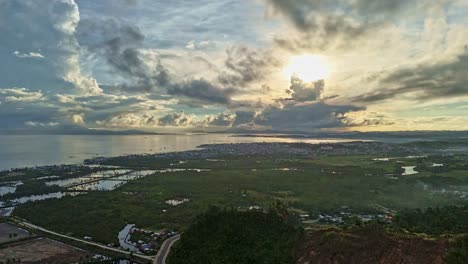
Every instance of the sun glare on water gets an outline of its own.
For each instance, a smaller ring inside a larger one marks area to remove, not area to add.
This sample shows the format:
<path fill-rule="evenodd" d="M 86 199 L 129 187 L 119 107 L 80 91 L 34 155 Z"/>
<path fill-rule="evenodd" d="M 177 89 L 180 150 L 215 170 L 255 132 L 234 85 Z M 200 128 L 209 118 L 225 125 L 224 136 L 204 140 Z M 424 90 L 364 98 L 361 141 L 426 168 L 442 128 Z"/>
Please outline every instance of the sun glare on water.
<path fill-rule="evenodd" d="M 325 57 L 318 55 L 302 55 L 298 56 L 295 56 L 291 58 L 288 65 L 285 69 L 284 72 L 287 78 L 294 76 L 299 78 L 305 82 L 312 82 L 324 79 L 328 77 L 331 71 L 329 62 L 327 61 Z"/>

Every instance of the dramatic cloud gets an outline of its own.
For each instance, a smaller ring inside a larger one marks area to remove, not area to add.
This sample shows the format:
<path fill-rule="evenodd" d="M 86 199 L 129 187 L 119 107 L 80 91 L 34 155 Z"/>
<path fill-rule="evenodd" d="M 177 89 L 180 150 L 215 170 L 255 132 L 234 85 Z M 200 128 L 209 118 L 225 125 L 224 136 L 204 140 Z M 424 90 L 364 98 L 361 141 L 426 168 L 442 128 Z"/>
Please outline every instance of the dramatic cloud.
<path fill-rule="evenodd" d="M 413 2 L 402 0 L 395 0 L 391 1 L 383 0 L 333 0 L 329 1 L 311 0 L 266 0 L 272 6 L 273 10 L 280 13 L 286 17 L 301 31 L 324 30 L 329 33 L 336 33 L 357 27 L 353 27 L 345 20 L 351 17 L 360 18 L 359 20 L 363 21 L 362 26 L 368 25 L 375 21 L 380 21 L 391 18 L 391 16 L 397 13 L 404 13 L 407 8 L 418 6 Z M 320 13 L 328 15 L 320 18 Z M 329 14 L 335 14 L 330 17 Z"/>
<path fill-rule="evenodd" d="M 232 88 L 227 88 L 225 89 L 215 85 L 204 79 L 194 80 L 186 82 L 179 84 L 175 84 L 171 85 L 168 89 L 168 93 L 172 95 L 181 96 L 193 100 L 194 103 L 198 101 L 208 103 L 229 104 L 231 101 L 231 97 L 235 92 L 236 90 Z"/>
<path fill-rule="evenodd" d="M 159 117 L 158 124 L 160 126 L 183 127 L 194 125 L 194 116 L 192 115 L 187 115 L 183 112 L 179 112 L 181 113 L 175 113 L 169 114 L 160 118 Z"/>
<path fill-rule="evenodd" d="M 138 27 L 113 19 L 103 19 L 101 20 L 85 20 L 81 22 L 78 28 L 78 38 L 81 45 L 87 47 L 91 51 L 103 56 L 107 63 L 118 73 L 131 80 L 129 82 L 116 85 L 116 87 L 127 91 L 153 91 L 155 88 L 167 86 L 169 82 L 169 77 L 168 73 L 159 60 L 159 58 L 146 54 L 142 51 L 144 36 Z"/>
<path fill-rule="evenodd" d="M 220 127 L 232 127 L 235 119 L 236 119 L 236 115 L 231 113 L 227 111 L 228 112 L 222 112 L 215 116 L 213 116 L 208 120 L 209 125 Z"/>
<path fill-rule="evenodd" d="M 65 131 L 77 134 L 89 128 L 142 129 L 154 131 L 174 130 L 239 131 L 243 130 L 312 131 L 323 129 L 427 129 L 436 127 L 429 122 L 441 123 L 448 128 L 460 129 L 468 100 L 468 52 L 465 48 L 468 37 L 467 2 L 459 0 L 391 0 L 272 0 L 250 1 L 214 0 L 183 1 L 119 0 L 51 0 L 45 1 L 23 0 L 0 0 L 0 121 L 2 125 L 0 131 Z M 315 56 L 324 59 L 315 65 L 298 62 L 294 58 L 306 59 Z M 307 82 L 317 76 L 325 69 L 328 73 L 323 81 Z"/>
<path fill-rule="evenodd" d="M 160 128 L 169 127 L 178 128 L 183 127 L 181 128 L 204 126 L 209 119 L 198 119 L 193 115 L 188 115 L 183 112 L 177 112 L 175 113 L 170 113 L 159 117 L 151 114 L 147 114 L 139 115 L 130 113 L 117 115 L 107 120 L 103 121 L 97 121 L 96 123 L 101 126 L 123 128 L 127 127 L 144 128 Z"/>
<path fill-rule="evenodd" d="M 244 46 L 236 46 L 227 50 L 227 58 L 225 62 L 225 66 L 230 71 L 221 73 L 218 79 L 221 84 L 229 86 L 242 87 L 250 83 L 264 80 L 268 74 L 271 74 L 272 69 L 280 66 L 280 62 L 272 55 L 271 51 L 255 50 L 250 49 Z"/>
<path fill-rule="evenodd" d="M 346 105 L 331 105 L 321 102 L 311 102 L 313 103 L 295 104 L 287 105 L 283 107 L 272 106 L 266 109 L 255 119 L 255 123 L 275 130 L 292 131 L 311 131 L 326 128 L 338 128 L 346 126 L 345 120 L 345 115 L 350 112 L 364 110 L 364 108 Z"/>
<path fill-rule="evenodd" d="M 116 88 L 129 92 L 157 92 L 162 93 L 166 92 L 170 95 L 181 97 L 185 103 L 192 105 L 196 104 L 200 105 L 205 103 L 228 104 L 231 100 L 231 95 L 236 91 L 232 88 L 224 88 L 205 79 L 197 79 L 186 81 L 179 81 L 174 79 L 162 63 L 160 54 L 144 49 L 143 44 L 144 36 L 138 27 L 120 22 L 112 20 L 94 21 L 84 21 L 80 24 L 79 31 L 79 38 L 82 45 L 87 46 L 90 50 L 104 56 L 104 57 L 111 67 L 131 81 L 124 83 L 113 85 L 114 90 Z"/>
<path fill-rule="evenodd" d="M 0 103 L 3 99 L 3 101 L 8 102 L 30 102 L 44 100 L 42 91 L 36 91 L 38 92 L 30 91 L 25 88 L 11 88 L 9 89 L 0 89 Z"/>
<path fill-rule="evenodd" d="M 411 1 L 397 0 L 393 1 L 383 0 L 334 0 L 330 1 L 310 0 L 266 0 L 270 6 L 274 13 L 280 14 L 292 23 L 298 34 L 290 34 L 286 37 L 282 35 L 274 39 L 278 46 L 294 52 L 309 51 L 332 50 L 350 49 L 366 38 L 389 27 L 389 23 L 394 19 L 396 14 L 404 14 L 408 13 L 412 15 L 411 11 L 417 11 L 422 8 L 423 4 L 416 1 Z"/>
<path fill-rule="evenodd" d="M 355 97 L 354 100 L 358 102 L 376 102 L 393 98 L 400 97 L 405 94 L 410 94 L 415 100 L 429 100 L 437 98 L 464 96 L 468 95 L 468 48 L 464 53 L 458 56 L 454 61 L 443 63 L 439 63 L 432 65 L 425 64 L 416 66 L 409 68 L 402 68 L 384 75 L 377 79 L 377 83 L 381 88 L 372 91 L 372 92 Z"/>
<path fill-rule="evenodd" d="M 354 112 L 346 114 L 343 120 L 342 120 L 344 124 L 349 127 L 374 127 L 391 126 L 396 124 L 396 121 L 391 118 L 380 113 L 373 112 L 357 111 L 359 112 Z"/>
<path fill-rule="evenodd" d="M 72 122 L 76 124 L 83 125 L 85 124 L 84 116 L 79 114 L 73 114 L 71 117 Z"/>
<path fill-rule="evenodd" d="M 52 0 L 44 2 L 30 1 L 0 1 L 0 34 L 2 38 L 0 48 L 0 57 L 7 59 L 0 66 L 3 76 L 11 76 L 0 81 L 0 87 L 20 85 L 33 88 L 38 81 L 43 85 L 64 89 L 67 83 L 85 93 L 97 93 L 101 92 L 95 80 L 82 73 L 80 62 L 79 46 L 75 37 L 75 30 L 80 18 L 77 4 L 72 0 Z M 39 60 L 33 64 L 28 60 L 22 60 L 26 58 L 47 58 L 47 60 Z M 16 74 L 27 70 L 28 78 Z"/>
<path fill-rule="evenodd" d="M 290 94 L 292 99 L 299 102 L 314 101 L 319 100 L 324 89 L 325 85 L 324 81 L 320 80 L 316 82 L 310 83 L 303 82 L 302 80 L 297 77 L 293 76 L 291 79 L 291 85 L 287 92 L 289 94 Z"/>
<path fill-rule="evenodd" d="M 156 126 L 158 123 L 157 119 L 155 119 L 155 117 L 151 115 L 147 115 L 139 116 L 131 113 L 128 113 L 124 114 L 120 114 L 109 119 L 110 120 L 100 121 L 96 121 L 96 124 L 101 125 L 99 126 L 114 127 L 122 128 L 129 127 L 149 127 Z"/>
<path fill-rule="evenodd" d="M 270 105 L 257 113 L 250 111 L 225 112 L 213 117 L 208 121 L 208 125 L 229 127 L 234 128 L 259 129 L 271 129 L 281 131 L 313 131 L 325 128 L 334 129 L 352 126 L 356 126 L 347 115 L 352 112 L 362 111 L 366 108 L 350 105 L 334 105 L 326 103 L 320 99 L 320 95 L 325 86 L 323 81 L 318 81 L 313 83 L 307 84 L 296 78 L 292 78 L 291 83 L 291 98 L 280 100 L 275 104 Z"/>

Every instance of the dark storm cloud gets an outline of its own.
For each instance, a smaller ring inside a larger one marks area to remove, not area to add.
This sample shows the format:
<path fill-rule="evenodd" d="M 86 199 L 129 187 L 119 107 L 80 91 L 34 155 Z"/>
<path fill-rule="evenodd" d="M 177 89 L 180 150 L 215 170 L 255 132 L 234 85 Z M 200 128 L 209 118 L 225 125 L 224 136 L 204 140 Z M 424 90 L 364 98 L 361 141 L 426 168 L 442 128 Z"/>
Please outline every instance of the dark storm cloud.
<path fill-rule="evenodd" d="M 371 117 L 369 118 L 365 118 L 361 120 L 356 120 L 346 117 L 342 120 L 344 124 L 349 127 L 357 127 L 378 126 L 389 126 L 394 125 L 397 123 L 395 121 L 387 120 L 387 117 L 382 115 L 378 116 Z"/>
<path fill-rule="evenodd" d="M 255 123 L 262 126 L 266 126 L 276 130 L 289 131 L 299 130 L 308 131 L 325 128 L 337 128 L 346 127 L 346 113 L 365 110 L 365 108 L 348 105 L 330 105 L 323 102 L 312 102 L 314 103 L 297 104 L 293 104 L 282 107 L 271 106 L 267 108 L 259 115 L 255 119 Z"/>
<path fill-rule="evenodd" d="M 346 114 L 351 112 L 362 111 L 367 108 L 351 105 L 335 105 L 329 104 L 321 99 L 321 95 L 325 87 L 325 82 L 322 80 L 310 83 L 305 83 L 297 78 L 291 77 L 291 87 L 286 91 L 290 94 L 290 98 L 278 100 L 278 104 L 268 106 L 256 115 L 244 114 L 241 119 L 246 120 L 248 116 L 253 116 L 251 124 L 282 131 L 309 131 L 318 130 L 324 128 L 341 128 L 350 126 L 350 121 Z"/>
<path fill-rule="evenodd" d="M 174 80 L 160 60 L 169 55 L 161 55 L 145 52 L 143 42 L 145 38 L 138 27 L 108 18 L 108 20 L 96 21 L 87 20 L 80 23 L 78 36 L 81 45 L 86 46 L 92 51 L 103 56 L 109 65 L 119 74 L 128 80 L 127 82 L 112 86 L 106 85 L 102 87 L 112 90 L 121 90 L 127 92 L 167 92 L 168 94 L 182 98 L 183 103 L 194 106 L 199 106 L 207 103 L 222 104 L 227 104 L 231 101 L 231 97 L 235 91 L 233 88 L 225 88 L 204 79 L 198 79 L 182 82 Z M 237 61 L 230 63 L 234 70 L 247 74 L 247 69 L 241 69 L 246 66 L 243 62 L 236 66 Z M 255 53 L 251 53 L 246 56 L 255 62 Z M 250 77 L 239 77 L 246 80 Z"/>
<path fill-rule="evenodd" d="M 130 81 L 129 83 L 120 84 L 115 87 L 128 92 L 147 92 L 154 91 L 155 89 L 164 87 L 168 85 L 170 81 L 170 77 L 166 68 L 162 65 L 160 60 L 156 58 L 156 62 L 149 60 L 142 54 L 140 50 L 132 48 L 127 48 L 123 50 L 115 49 L 115 52 L 110 53 L 107 58 L 110 65 L 111 65 L 122 75 Z M 117 46 L 116 42 L 120 42 L 116 40 L 110 45 Z"/>
<path fill-rule="evenodd" d="M 245 111 L 237 111 L 235 115 L 235 117 L 232 124 L 233 127 L 237 127 L 250 123 L 255 119 L 256 115 L 256 113 L 255 112 Z"/>
<path fill-rule="evenodd" d="M 256 50 L 250 49 L 245 46 L 235 46 L 227 50 L 227 57 L 225 63 L 225 65 L 229 72 L 222 72 L 218 78 L 219 82 L 224 85 L 235 86 L 244 86 L 256 81 L 259 81 L 265 79 L 267 74 L 269 74 L 272 69 L 280 66 L 280 62 L 274 57 L 270 51 Z"/>
<path fill-rule="evenodd" d="M 381 88 L 366 94 L 361 95 L 354 98 L 354 102 L 367 103 L 376 102 L 394 98 L 410 93 L 414 93 L 415 100 L 427 100 L 468 95 L 468 50 L 465 48 L 465 52 L 450 63 L 446 63 L 430 65 L 424 64 L 409 68 L 403 68 L 398 70 L 381 76 L 377 79 L 377 83 Z"/>
<path fill-rule="evenodd" d="M 314 101 L 318 100 L 320 98 L 325 86 L 324 80 L 320 80 L 312 83 L 303 82 L 300 78 L 293 76 L 291 79 L 291 84 L 290 88 L 286 92 L 291 95 L 291 99 L 299 102 Z"/>
<path fill-rule="evenodd" d="M 221 113 L 209 120 L 208 124 L 212 126 L 222 126 L 234 128 L 253 129 L 271 129 L 281 131 L 301 131 L 308 132 L 318 130 L 324 128 L 340 128 L 357 126 L 357 121 L 353 120 L 348 117 L 348 113 L 365 110 L 365 107 L 350 105 L 335 105 L 329 104 L 320 99 L 320 95 L 326 84 L 322 81 L 309 84 L 305 84 L 293 78 L 291 88 L 291 98 L 278 100 L 276 104 L 267 106 L 258 111 L 245 111 L 227 112 Z M 365 121 L 370 124 L 376 124 L 376 120 L 361 121 L 363 125 Z"/>
<path fill-rule="evenodd" d="M 281 107 L 275 106 L 269 106 L 259 113 L 244 111 L 238 111 L 233 114 L 228 112 L 221 113 L 208 121 L 206 125 L 223 127 L 252 129 L 270 129 L 287 132 L 296 131 L 310 132 L 322 129 L 332 129 L 358 126 L 357 122 L 347 117 L 347 113 L 365 110 L 365 108 L 348 105 L 330 105 L 323 102 L 311 102 L 300 104 L 290 104 Z M 382 124 L 383 120 L 365 120 L 358 123 L 364 125 L 365 123 L 375 125 L 379 122 Z"/>
<path fill-rule="evenodd" d="M 210 103 L 229 104 L 231 101 L 231 96 L 237 91 L 232 88 L 228 88 L 224 89 L 204 79 L 200 79 L 198 80 L 194 80 L 177 84 L 172 84 L 167 90 L 170 95 L 181 96 L 201 101 L 201 102 Z"/>

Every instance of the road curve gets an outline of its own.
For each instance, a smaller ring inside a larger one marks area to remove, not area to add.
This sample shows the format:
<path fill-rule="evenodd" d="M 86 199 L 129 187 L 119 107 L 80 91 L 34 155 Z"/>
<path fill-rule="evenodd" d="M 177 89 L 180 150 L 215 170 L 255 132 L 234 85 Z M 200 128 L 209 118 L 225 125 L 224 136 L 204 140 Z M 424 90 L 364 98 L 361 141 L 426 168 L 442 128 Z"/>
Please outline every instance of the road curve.
<path fill-rule="evenodd" d="M 170 250 L 174 243 L 180 239 L 180 235 L 177 235 L 165 240 L 161 246 L 161 247 L 156 256 L 154 264 L 166 264 L 166 259 L 169 254 Z"/>
<path fill-rule="evenodd" d="M 80 239 L 73 237 L 61 234 L 44 228 L 25 222 L 21 222 L 20 225 L 41 231 L 47 233 L 57 236 L 76 241 L 86 244 L 95 246 L 104 249 L 111 251 L 128 255 L 132 254 L 131 253 L 127 251 L 111 247 L 106 246 L 98 243 Z M 133 253 L 134 256 L 137 256 L 141 258 L 149 260 L 153 260 L 155 258 L 154 257 Z"/>

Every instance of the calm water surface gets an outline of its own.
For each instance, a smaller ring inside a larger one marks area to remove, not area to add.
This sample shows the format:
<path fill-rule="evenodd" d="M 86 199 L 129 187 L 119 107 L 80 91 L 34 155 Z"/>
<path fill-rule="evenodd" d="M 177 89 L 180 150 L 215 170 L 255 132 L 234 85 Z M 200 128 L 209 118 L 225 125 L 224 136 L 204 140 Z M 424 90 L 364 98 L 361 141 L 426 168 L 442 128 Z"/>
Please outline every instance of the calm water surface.
<path fill-rule="evenodd" d="M 300 142 L 313 143 L 354 141 L 343 139 L 322 139 L 318 140 L 312 139 L 297 139 L 262 137 L 232 137 L 228 134 L 204 134 L 202 135 L 151 135 L 147 136 L 141 135 L 120 136 L 92 135 L 79 136 L 73 135 L 27 135 L 23 136 L 7 135 L 0 135 L 0 170 L 22 167 L 29 167 L 39 165 L 72 164 L 76 164 L 80 163 L 85 159 L 100 156 L 106 157 L 133 154 L 154 153 L 191 150 L 202 144 L 231 143 L 270 142 Z"/>

